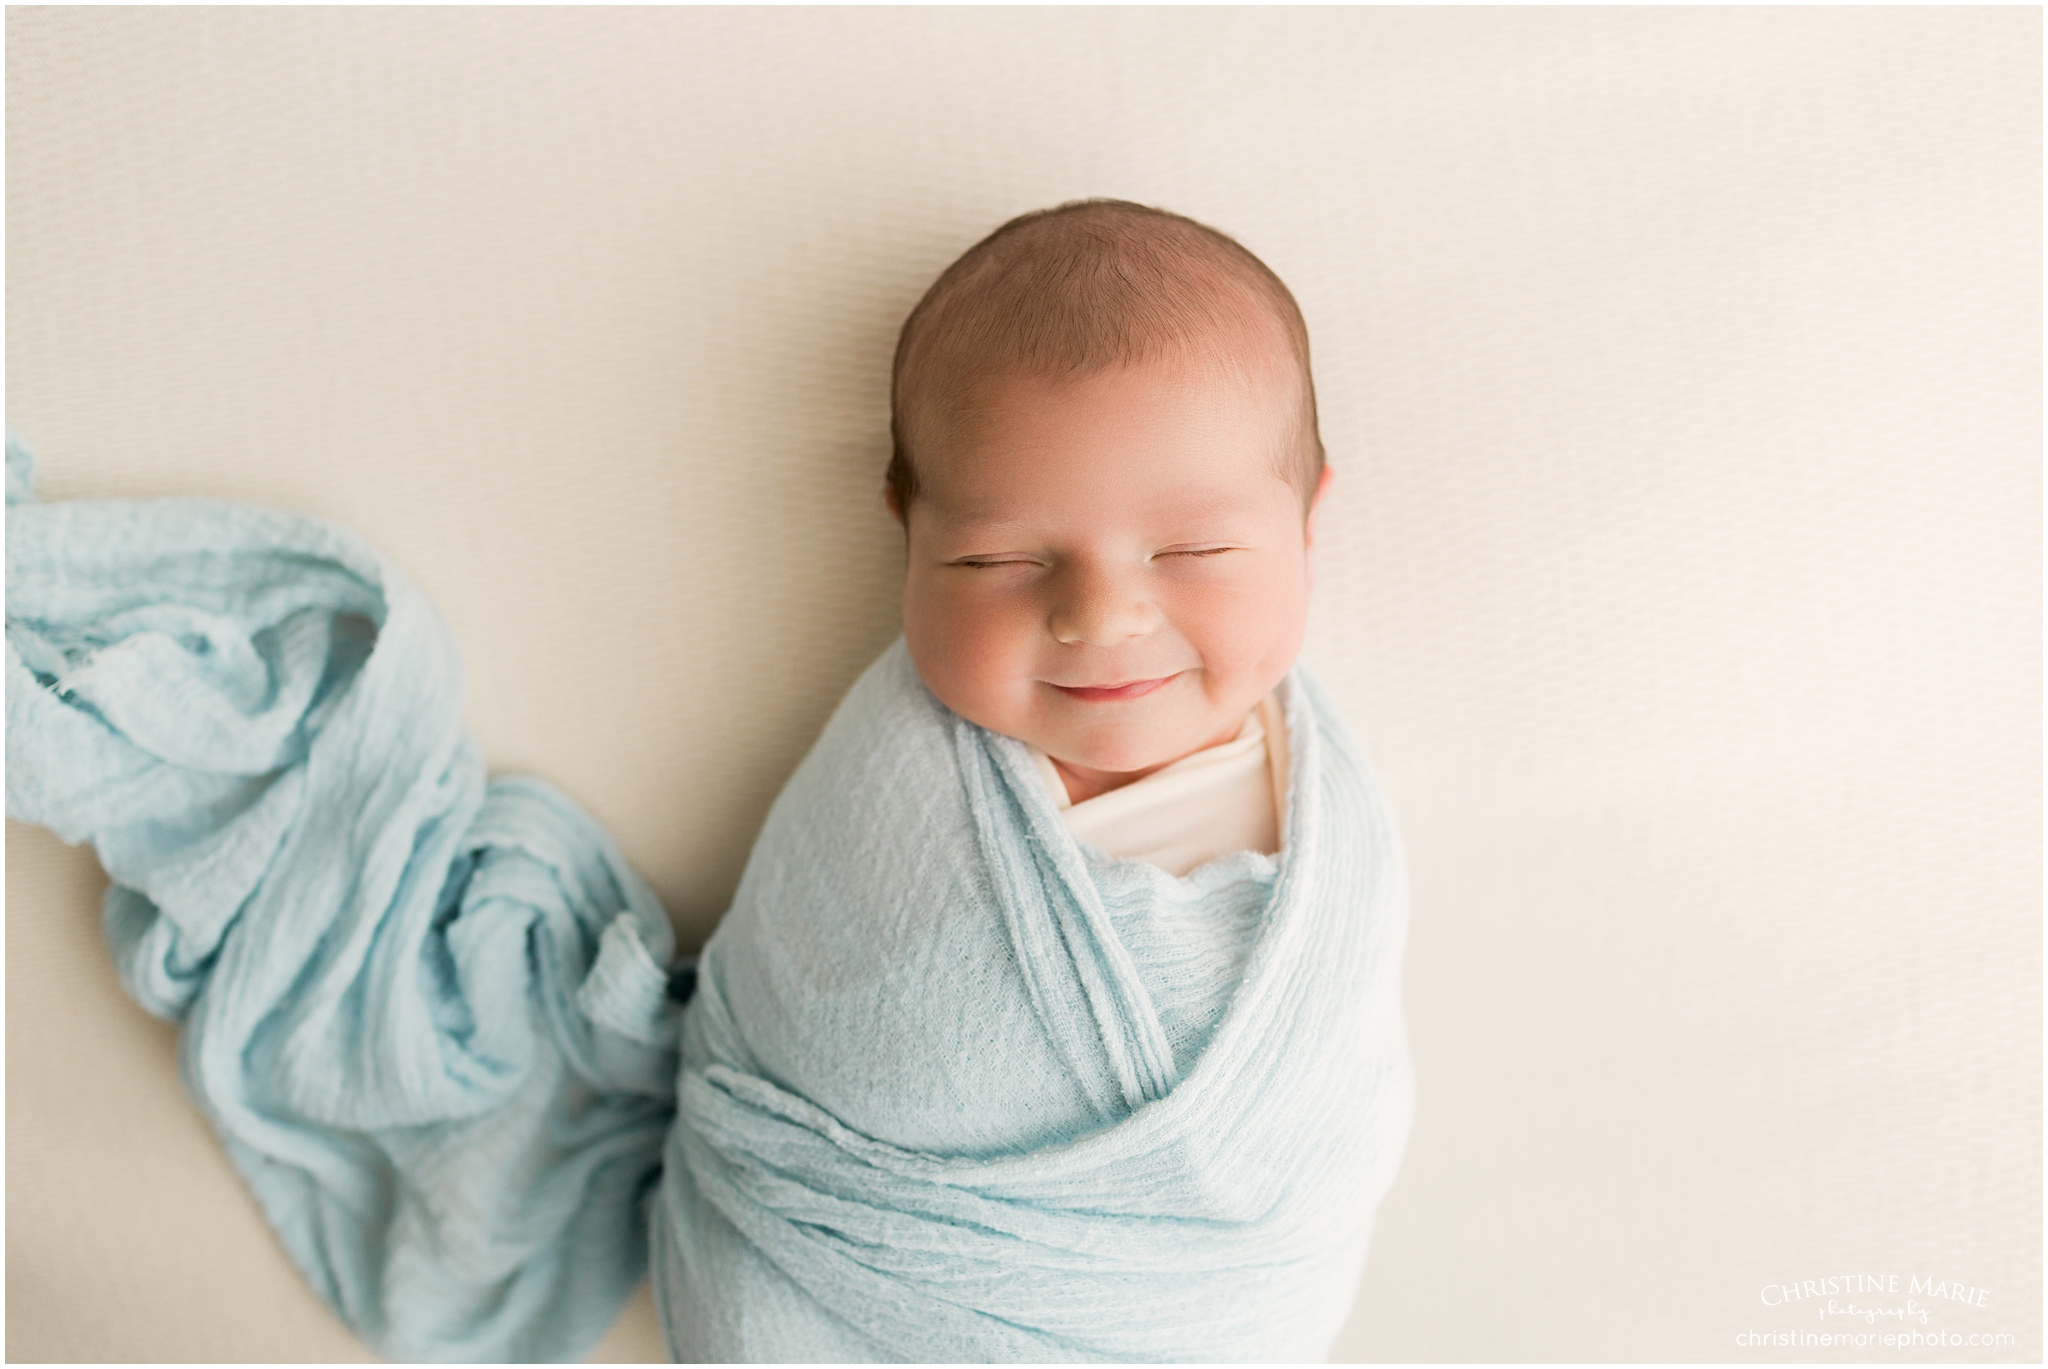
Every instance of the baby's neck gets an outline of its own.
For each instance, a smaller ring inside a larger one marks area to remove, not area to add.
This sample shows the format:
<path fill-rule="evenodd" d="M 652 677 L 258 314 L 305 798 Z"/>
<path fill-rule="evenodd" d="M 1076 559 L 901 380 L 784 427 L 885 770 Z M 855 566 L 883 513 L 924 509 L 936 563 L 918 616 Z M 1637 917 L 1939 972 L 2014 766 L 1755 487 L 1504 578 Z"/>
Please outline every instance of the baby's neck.
<path fill-rule="evenodd" d="M 1070 763 L 1048 754 L 1049 759 L 1063 782 L 1070 803 L 1077 804 L 1140 780 L 1195 753 L 1227 742 L 1237 735 L 1243 724 L 1241 719 L 1239 725 L 1226 735 L 1208 740 L 1184 754 L 1145 768 L 1122 772 L 1095 769 Z"/>
<path fill-rule="evenodd" d="M 1070 802 L 1077 804 L 1124 786 L 1164 768 L 1171 760 L 1152 767 L 1126 772 L 1103 771 L 1070 764 L 1055 757 L 1050 758 L 1064 785 Z"/>

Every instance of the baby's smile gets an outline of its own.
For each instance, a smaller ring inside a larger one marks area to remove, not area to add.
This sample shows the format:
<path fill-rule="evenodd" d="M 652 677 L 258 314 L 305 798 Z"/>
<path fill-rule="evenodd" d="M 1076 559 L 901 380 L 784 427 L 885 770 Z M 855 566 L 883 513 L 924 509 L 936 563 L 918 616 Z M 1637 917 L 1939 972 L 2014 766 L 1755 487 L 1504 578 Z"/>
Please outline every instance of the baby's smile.
<path fill-rule="evenodd" d="M 1179 676 L 1178 671 L 1173 675 L 1151 679 L 1101 685 L 1066 685 L 1054 683 L 1054 687 L 1070 697 L 1087 702 L 1114 702 L 1132 700 L 1144 697 Z"/>

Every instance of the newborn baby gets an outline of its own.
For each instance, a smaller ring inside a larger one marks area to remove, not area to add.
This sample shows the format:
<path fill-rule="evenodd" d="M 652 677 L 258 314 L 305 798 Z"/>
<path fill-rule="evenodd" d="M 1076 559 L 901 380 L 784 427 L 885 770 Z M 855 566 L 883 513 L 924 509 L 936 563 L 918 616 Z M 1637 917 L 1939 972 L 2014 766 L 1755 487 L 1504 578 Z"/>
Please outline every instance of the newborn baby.
<path fill-rule="evenodd" d="M 1327 489 L 1301 316 L 1284 286 L 1241 246 L 1189 219 L 1099 200 L 1013 220 L 951 266 L 911 314 L 897 349 L 889 503 L 906 530 L 904 637 L 856 685 L 776 804 L 728 915 L 705 952 L 683 1035 L 682 1123 L 671 1134 L 654 1262 L 669 1343 L 679 1359 L 1321 1359 L 1350 1306 L 1375 1202 L 1398 1164 L 1411 1104 L 1397 988 L 1405 889 L 1392 831 L 1348 731 L 1295 661 L 1303 636 L 1315 508 Z"/>
<path fill-rule="evenodd" d="M 897 355 L 888 502 L 905 527 L 904 635 L 857 680 L 775 803 L 717 933 L 678 971 L 667 917 L 595 822 L 539 780 L 489 779 L 460 722 L 460 671 L 446 627 L 406 578 L 346 530 L 274 511 L 196 501 L 33 503 L 27 455 L 9 442 L 8 811 L 94 845 L 111 878 L 105 925 L 125 985 L 150 1010 L 182 1023 L 183 1075 L 300 1268 L 368 1343 L 393 1359 L 573 1359 L 587 1352 L 649 1268 L 669 1349 L 681 1361 L 1321 1359 L 1350 1308 L 1377 1204 L 1401 1160 L 1413 1104 L 1398 988 L 1407 894 L 1398 841 L 1362 756 L 1327 696 L 1299 666 L 1314 514 L 1326 488 L 1302 318 L 1283 285 L 1238 244 L 1186 218 L 1098 200 L 1013 220 L 950 267 L 907 320 Z"/>

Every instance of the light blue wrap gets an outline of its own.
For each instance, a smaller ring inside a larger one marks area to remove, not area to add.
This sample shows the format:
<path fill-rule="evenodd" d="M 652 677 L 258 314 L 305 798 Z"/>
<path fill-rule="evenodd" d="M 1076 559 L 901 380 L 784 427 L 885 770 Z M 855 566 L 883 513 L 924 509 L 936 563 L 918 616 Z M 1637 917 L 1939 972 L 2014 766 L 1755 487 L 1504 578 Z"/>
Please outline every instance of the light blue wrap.
<path fill-rule="evenodd" d="M 300 517 L 215 502 L 161 500 L 12 503 L 7 512 L 7 812 L 94 846 L 110 877 L 104 926 L 125 985 L 149 1011 L 182 1023 L 181 1071 L 301 1270 L 369 1344 L 394 1359 L 579 1358 L 610 1325 L 645 1268 L 645 1206 L 673 1114 L 676 1008 L 663 1000 L 673 936 L 662 910 L 592 820 L 544 784 L 492 782 L 460 725 L 460 671 L 448 631 L 416 588 L 347 531 Z M 30 462 L 9 440 L 9 501 L 27 496 Z"/>
<path fill-rule="evenodd" d="M 776 803 L 681 1014 L 663 996 L 672 944 L 662 911 L 589 818 L 539 782 L 486 780 L 459 722 L 459 673 L 447 631 L 415 588 L 346 531 L 280 513 L 193 500 L 11 506 L 8 542 L 8 811 L 96 845 L 112 879 L 106 925 L 126 984 L 151 1010 L 184 1021 L 184 1073 L 301 1268 L 376 1349 L 403 1358 L 569 1358 L 585 1352 L 616 1315 L 650 1251 L 668 1347 L 681 1360 L 1321 1359 L 1350 1308 L 1376 1205 L 1398 1166 L 1413 1108 L 1398 989 L 1407 893 L 1398 844 L 1363 759 L 1324 693 L 1298 667 L 1283 686 L 1290 758 L 1281 856 L 1239 853 L 1180 878 L 1076 845 L 1020 744 L 958 719 L 923 688 L 900 640 L 860 678 Z M 26 462 L 9 446 L 10 499 L 26 487 Z"/>

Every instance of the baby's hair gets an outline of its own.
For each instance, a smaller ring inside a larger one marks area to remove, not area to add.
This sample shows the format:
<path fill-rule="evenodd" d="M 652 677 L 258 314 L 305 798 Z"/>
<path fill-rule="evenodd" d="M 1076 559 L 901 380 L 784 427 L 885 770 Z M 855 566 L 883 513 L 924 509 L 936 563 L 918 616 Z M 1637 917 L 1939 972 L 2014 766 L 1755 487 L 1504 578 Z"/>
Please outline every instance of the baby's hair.
<path fill-rule="evenodd" d="M 1305 321 L 1290 291 L 1268 267 L 1235 240 L 1190 218 L 1126 201 L 1097 198 L 1070 202 L 1015 217 L 969 249 L 935 281 L 907 318 L 899 338 L 892 378 L 892 456 L 886 481 L 905 517 L 920 488 L 910 440 L 916 419 L 936 406 L 958 405 L 978 381 L 1004 373 L 1071 377 L 1159 358 L 1197 356 L 1242 367 L 1227 342 L 1243 340 L 1246 303 L 1270 316 L 1289 346 L 1301 383 L 1297 436 L 1278 474 L 1296 485 L 1307 509 L 1323 469 Z"/>

